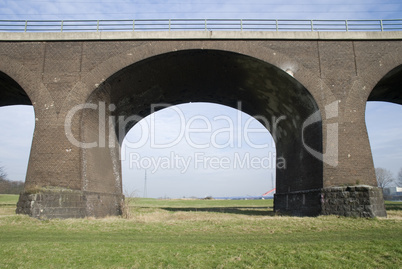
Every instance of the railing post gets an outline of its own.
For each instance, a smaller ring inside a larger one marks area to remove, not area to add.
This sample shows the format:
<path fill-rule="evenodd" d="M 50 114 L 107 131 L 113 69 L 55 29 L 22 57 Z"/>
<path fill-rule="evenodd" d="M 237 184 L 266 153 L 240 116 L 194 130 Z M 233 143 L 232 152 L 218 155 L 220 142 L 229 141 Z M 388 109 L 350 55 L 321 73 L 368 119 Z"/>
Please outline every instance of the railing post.
<path fill-rule="evenodd" d="M 25 24 L 24 32 L 27 32 L 28 21 L 26 19 Z"/>
<path fill-rule="evenodd" d="M 380 20 L 381 31 L 383 31 L 383 20 Z"/>
<path fill-rule="evenodd" d="M 345 20 L 346 33 L 347 31 L 348 33 L 349 28 L 348 30 L 348 20 Z"/>
<path fill-rule="evenodd" d="M 135 18 L 133 21 L 133 31 L 135 31 Z"/>
<path fill-rule="evenodd" d="M 99 20 L 97 20 L 97 33 L 99 30 Z"/>
<path fill-rule="evenodd" d="M 242 19 L 240 19 L 241 32 L 242 30 L 243 32 L 243 26 Z"/>
<path fill-rule="evenodd" d="M 63 32 L 63 23 L 64 21 L 62 19 L 61 24 L 61 32 Z"/>
<path fill-rule="evenodd" d="M 314 31 L 313 20 L 310 21 L 311 27 L 311 31 Z"/>

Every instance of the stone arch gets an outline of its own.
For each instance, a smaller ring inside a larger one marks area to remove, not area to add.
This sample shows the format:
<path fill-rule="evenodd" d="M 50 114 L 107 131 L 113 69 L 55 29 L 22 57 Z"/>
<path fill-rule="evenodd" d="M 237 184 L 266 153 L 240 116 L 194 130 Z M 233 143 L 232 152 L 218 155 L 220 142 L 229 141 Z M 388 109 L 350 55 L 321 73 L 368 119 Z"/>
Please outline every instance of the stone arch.
<path fill-rule="evenodd" d="M 276 142 L 278 157 L 283 157 L 287 164 L 286 169 L 277 169 L 277 198 L 276 209 L 303 215 L 315 215 L 319 213 L 320 207 L 317 200 L 304 199 L 301 203 L 297 199 L 293 201 L 282 195 L 289 192 L 301 192 L 323 188 L 323 161 L 316 158 L 306 149 L 305 145 L 317 152 L 322 153 L 322 129 L 321 112 L 316 101 L 310 92 L 294 78 L 276 66 L 253 57 L 238 53 L 211 49 L 191 49 L 160 54 L 135 63 L 124 68 L 107 78 L 88 98 L 87 103 L 96 105 L 96 109 L 85 109 L 82 115 L 81 126 L 81 139 L 89 147 L 82 149 L 82 174 L 84 190 L 92 193 L 115 194 L 117 198 L 111 204 L 117 205 L 121 194 L 121 172 L 118 149 L 120 143 L 128 131 L 137 121 L 136 117 L 122 128 L 118 125 L 111 131 L 99 119 L 99 111 L 103 110 L 106 120 L 118 116 L 130 117 L 134 115 L 141 117 L 151 114 L 150 104 L 163 103 L 172 105 L 189 102 L 210 102 L 237 108 L 237 102 L 241 101 L 243 111 L 250 115 L 259 116 L 271 122 L 270 131 Z M 114 206 L 103 212 L 94 200 L 86 207 L 91 209 L 90 215 L 100 215 L 111 214 Z M 97 133 L 100 125 L 105 135 Z M 277 126 L 272 125 L 272 119 L 277 120 Z M 97 143 L 92 147 L 89 143 Z"/>

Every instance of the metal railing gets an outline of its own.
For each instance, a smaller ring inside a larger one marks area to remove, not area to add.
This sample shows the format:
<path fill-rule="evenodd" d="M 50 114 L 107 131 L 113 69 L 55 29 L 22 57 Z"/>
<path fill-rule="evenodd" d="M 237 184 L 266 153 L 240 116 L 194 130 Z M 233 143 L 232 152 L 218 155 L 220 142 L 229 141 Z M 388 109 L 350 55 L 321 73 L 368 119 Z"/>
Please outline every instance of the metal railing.
<path fill-rule="evenodd" d="M 157 20 L 0 20 L 0 32 L 90 32 L 113 31 L 402 31 L 402 19 L 384 20 L 285 20 L 263 19 L 161 19 Z"/>

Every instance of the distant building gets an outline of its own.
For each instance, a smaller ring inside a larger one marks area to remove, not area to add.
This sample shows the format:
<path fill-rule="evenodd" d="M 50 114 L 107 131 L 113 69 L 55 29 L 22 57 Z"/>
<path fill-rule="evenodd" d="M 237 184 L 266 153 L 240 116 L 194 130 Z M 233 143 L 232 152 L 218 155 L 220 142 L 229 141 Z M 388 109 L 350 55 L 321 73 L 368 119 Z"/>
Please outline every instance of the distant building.
<path fill-rule="evenodd" d="M 388 188 L 384 188 L 383 191 L 384 199 L 387 200 L 401 200 L 402 202 L 402 187 L 386 187 Z"/>

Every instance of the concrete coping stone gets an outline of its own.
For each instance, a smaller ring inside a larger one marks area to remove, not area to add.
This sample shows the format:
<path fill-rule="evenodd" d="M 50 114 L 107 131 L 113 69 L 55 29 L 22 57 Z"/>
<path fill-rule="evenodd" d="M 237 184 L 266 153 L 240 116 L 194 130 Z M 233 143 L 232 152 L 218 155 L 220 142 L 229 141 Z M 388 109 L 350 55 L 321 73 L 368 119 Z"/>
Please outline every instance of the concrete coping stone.
<path fill-rule="evenodd" d="M 137 31 L 124 32 L 0 32 L 0 41 L 68 41 L 125 40 L 198 40 L 202 39 L 213 40 L 402 40 L 402 31 L 372 32 L 316 32 L 302 31 L 298 32 L 284 31 Z"/>

